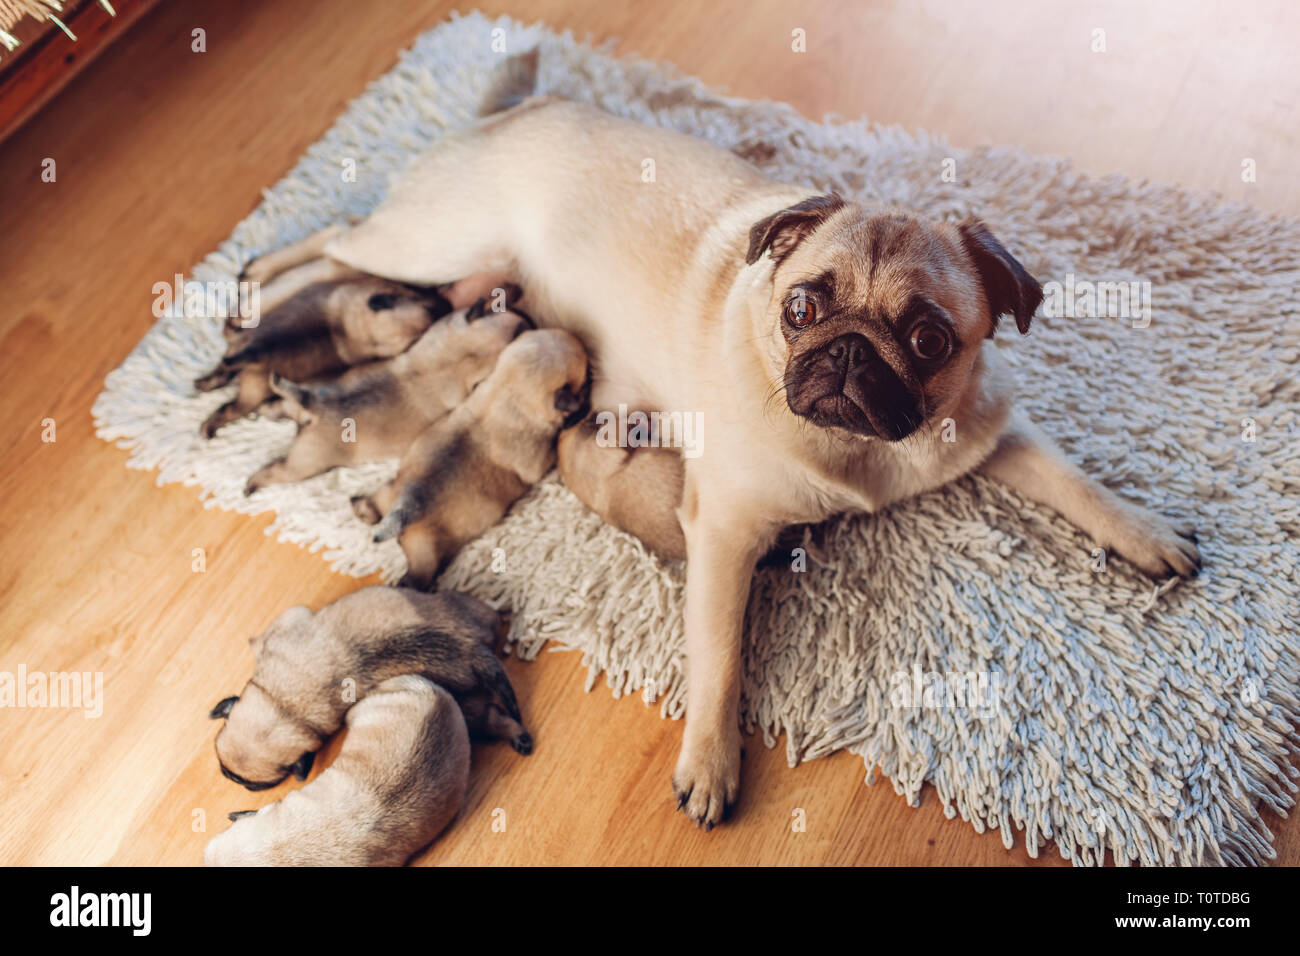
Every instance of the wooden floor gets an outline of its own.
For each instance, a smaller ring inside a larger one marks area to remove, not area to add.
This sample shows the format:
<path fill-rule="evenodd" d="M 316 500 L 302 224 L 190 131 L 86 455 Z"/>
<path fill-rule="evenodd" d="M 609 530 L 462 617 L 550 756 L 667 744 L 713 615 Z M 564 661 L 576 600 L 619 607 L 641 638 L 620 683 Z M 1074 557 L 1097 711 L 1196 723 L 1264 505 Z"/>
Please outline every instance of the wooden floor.
<path fill-rule="evenodd" d="M 289 603 L 323 604 L 358 586 L 309 553 L 264 537 L 267 521 L 201 508 L 192 488 L 155 486 L 153 476 L 124 469 L 125 454 L 93 438 L 89 407 L 103 379 L 150 326 L 151 285 L 184 271 L 218 244 L 365 84 L 391 67 L 400 48 L 448 15 L 450 3 L 385 0 L 381 14 L 349 0 L 169 1 L 126 36 L 0 151 L 0 669 L 103 671 L 106 702 L 98 720 L 58 710 L 0 710 L 0 863 L 193 864 L 227 812 L 263 801 L 219 777 L 206 709 L 241 686 L 252 667 L 246 641 Z M 947 133 L 958 144 L 1008 143 L 1075 157 L 1085 168 L 1179 182 L 1291 214 L 1300 213 L 1300 75 L 1293 66 L 1300 11 L 1284 4 L 854 3 L 547 0 L 526 5 L 492 1 L 483 6 L 620 42 L 619 50 L 668 60 L 738 95 L 788 100 L 813 117 L 828 111 Z M 782 753 L 749 740 L 736 821 L 706 836 L 673 812 L 668 789 L 680 728 L 634 698 L 615 702 L 602 687 L 586 696 L 576 654 L 508 665 L 539 746 L 527 759 L 499 746 L 476 749 L 470 798 L 460 819 L 423 859 L 437 863 L 656 863 L 1059 864 L 1054 848 L 1038 860 L 943 814 L 932 791 L 912 810 L 886 780 L 865 788 L 860 760 L 843 753 L 790 771 Z M 1282 862 L 1300 863 L 1300 825 L 1294 820 L 1273 825 Z M 806 30 L 808 53 L 789 53 L 794 28 Z M 191 30 L 206 29 L 207 52 L 191 53 Z M 1256 160 L 1257 183 L 1240 181 L 1244 158 Z M 56 160 L 57 182 L 39 178 L 44 158 Z M 1090 52 L 1096 28 L 1105 29 L 1106 53 Z M 206 549 L 206 572 L 192 571 L 194 548 Z M 806 811 L 806 833 L 790 827 L 795 808 Z M 46 418 L 55 420 L 56 442 L 41 441 Z"/>

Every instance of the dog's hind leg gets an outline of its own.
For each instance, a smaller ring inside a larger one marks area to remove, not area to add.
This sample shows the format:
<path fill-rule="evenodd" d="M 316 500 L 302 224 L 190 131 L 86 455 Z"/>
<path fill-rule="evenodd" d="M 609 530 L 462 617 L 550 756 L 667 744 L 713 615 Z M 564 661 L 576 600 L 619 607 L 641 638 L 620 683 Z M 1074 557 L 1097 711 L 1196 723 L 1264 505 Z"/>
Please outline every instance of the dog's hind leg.
<path fill-rule="evenodd" d="M 269 387 L 267 373 L 260 369 L 244 369 L 239 372 L 237 398 L 217 409 L 203 424 L 201 431 L 204 437 L 210 438 L 224 425 L 249 415 L 273 395 Z"/>
<path fill-rule="evenodd" d="M 195 381 L 194 386 L 197 391 L 211 391 L 226 385 L 239 373 L 238 367 L 232 367 L 223 361 L 211 372 Z"/>
<path fill-rule="evenodd" d="M 408 572 L 400 582 L 400 586 L 411 587 L 421 590 L 428 590 L 433 583 L 440 566 L 440 552 L 436 533 L 430 528 L 420 525 L 406 527 L 398 540 L 408 560 Z"/>
<path fill-rule="evenodd" d="M 302 430 L 284 458 L 272 462 L 250 477 L 246 485 L 245 494 L 250 495 L 267 485 L 299 481 L 316 476 L 348 462 L 347 456 L 340 453 L 339 444 L 326 436 L 319 425 Z"/>
<path fill-rule="evenodd" d="M 533 747 L 533 742 L 530 734 L 519 722 L 494 705 L 489 705 L 486 711 L 482 730 L 485 736 L 491 739 L 507 740 L 517 752 L 523 755 L 531 754 Z"/>
<path fill-rule="evenodd" d="M 273 310 L 304 289 L 317 283 L 334 282 L 357 277 L 359 272 L 337 261 L 327 258 L 317 258 L 287 270 L 260 287 L 259 311 L 263 313 Z"/>
<path fill-rule="evenodd" d="M 334 224 L 319 231 L 298 242 L 255 258 L 246 265 L 240 276 L 242 280 L 261 283 L 267 283 L 287 270 L 321 257 L 327 243 L 346 232 L 348 227 L 342 224 Z"/>

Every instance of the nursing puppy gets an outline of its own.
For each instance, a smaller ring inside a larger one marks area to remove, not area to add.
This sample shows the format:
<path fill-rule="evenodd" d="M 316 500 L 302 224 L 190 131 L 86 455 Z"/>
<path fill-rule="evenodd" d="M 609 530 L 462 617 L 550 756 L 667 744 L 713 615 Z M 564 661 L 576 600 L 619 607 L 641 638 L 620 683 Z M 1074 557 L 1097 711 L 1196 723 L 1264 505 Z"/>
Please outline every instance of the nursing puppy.
<path fill-rule="evenodd" d="M 367 499 L 354 500 L 354 509 L 363 520 L 379 523 L 373 536 L 377 542 L 397 537 L 410 567 L 403 583 L 414 587 L 427 588 L 443 565 L 462 546 L 496 523 L 511 505 L 548 472 L 555 462 L 555 435 L 562 426 L 585 410 L 586 355 L 576 338 L 560 330 L 526 331 L 503 351 L 492 374 L 458 408 L 420 436 L 403 457 L 395 480 Z"/>
<path fill-rule="evenodd" d="M 557 443 L 557 465 L 564 482 L 582 502 L 602 517 L 604 521 L 638 538 L 663 560 L 676 561 L 686 558 L 686 542 L 676 511 L 681 499 L 684 481 L 684 459 L 677 449 L 658 447 L 606 447 L 598 443 L 599 428 L 593 416 L 562 432 Z"/>
<path fill-rule="evenodd" d="M 421 676 L 405 675 L 383 681 L 347 713 L 347 737 L 334 762 L 317 779 L 256 812 L 231 815 L 235 824 L 209 842 L 203 855 L 206 866 L 400 866 L 434 839 L 451 821 L 462 806 L 468 780 L 470 745 L 465 721 L 451 694 Z"/>
<path fill-rule="evenodd" d="M 434 594 L 384 587 L 370 587 L 348 594 L 316 613 L 301 605 L 288 608 L 263 633 L 250 642 L 257 659 L 254 674 L 239 696 L 224 699 L 213 708 L 210 717 L 227 719 L 214 744 L 223 775 L 253 791 L 274 787 L 291 773 L 303 780 L 311 767 L 315 752 L 338 730 L 347 709 L 388 678 L 405 673 L 421 674 L 452 693 L 475 737 L 507 739 L 520 754 L 531 752 L 532 739 L 520 723 L 520 713 L 511 684 L 493 650 L 501 619 L 489 606 L 469 595 L 450 591 Z"/>
<path fill-rule="evenodd" d="M 439 140 L 413 164 L 370 218 L 324 244 L 323 255 L 345 266 L 420 284 L 445 283 L 476 272 L 502 270 L 527 290 L 529 310 L 541 326 L 560 326 L 578 335 L 592 356 L 592 407 L 701 414 L 708 424 L 709 442 L 685 466 L 679 517 L 687 546 L 686 635 L 688 702 L 682 747 L 672 780 L 677 805 L 707 828 L 722 820 L 738 795 L 740 771 L 739 686 L 743 618 L 753 566 L 786 524 L 816 523 L 848 510 L 874 512 L 977 470 L 1062 513 L 1099 543 L 1153 576 L 1195 575 L 1201 561 L 1191 531 L 1117 496 L 1072 465 L 1012 404 L 1012 371 L 991 340 L 1003 315 L 1026 334 L 1043 295 L 1039 284 L 981 221 L 939 222 L 771 179 L 723 148 L 656 126 L 641 125 L 576 103 L 538 97 Z M 656 158 L 656 182 L 638 176 L 645 156 Z"/>
<path fill-rule="evenodd" d="M 402 455 L 423 430 L 461 403 L 492 370 L 500 353 L 517 334 L 529 327 L 529 319 L 520 313 L 487 311 L 487 300 L 482 300 L 433 324 L 410 348 L 393 358 L 352 368 L 334 379 L 299 385 L 273 373 L 268 386 L 282 399 L 282 412 L 302 426 L 287 454 L 251 476 L 244 493 L 251 494 L 265 485 L 303 480 L 335 467 Z"/>
<path fill-rule="evenodd" d="M 279 418 L 270 379 L 274 373 L 299 382 L 334 373 L 361 362 L 398 355 L 419 338 L 434 321 L 449 311 L 449 304 L 435 292 L 427 292 L 371 276 L 358 276 L 334 282 L 317 282 L 295 292 L 279 305 L 267 310 L 255 327 L 243 328 L 241 318 L 231 317 L 223 329 L 228 349 L 215 370 L 194 382 L 198 391 L 211 391 L 238 379 L 237 397 L 216 410 L 202 425 L 202 435 L 210 438 L 221 426 L 257 411 Z"/>

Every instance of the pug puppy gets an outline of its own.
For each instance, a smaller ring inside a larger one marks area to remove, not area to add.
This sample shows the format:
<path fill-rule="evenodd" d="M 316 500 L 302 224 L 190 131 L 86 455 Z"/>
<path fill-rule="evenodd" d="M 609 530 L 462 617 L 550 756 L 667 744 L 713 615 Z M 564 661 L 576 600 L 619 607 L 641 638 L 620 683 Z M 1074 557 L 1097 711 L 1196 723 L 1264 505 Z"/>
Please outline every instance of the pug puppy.
<path fill-rule="evenodd" d="M 451 694 L 422 676 L 407 674 L 382 681 L 347 713 L 347 737 L 334 762 L 316 780 L 257 811 L 231 814 L 235 824 L 209 842 L 204 853 L 205 866 L 401 866 L 434 839 L 460 811 L 467 788 L 471 747 L 464 718 Z"/>
<path fill-rule="evenodd" d="M 446 562 L 463 545 L 500 520 L 510 506 L 554 466 L 556 432 L 585 411 L 586 355 L 577 339 L 559 329 L 524 332 L 503 351 L 493 372 L 460 407 L 422 434 L 402 458 L 397 478 L 370 497 L 354 500 L 354 508 L 363 521 L 378 522 L 373 539 L 380 542 L 396 537 L 409 561 L 404 586 L 427 588 Z"/>
<path fill-rule="evenodd" d="M 223 329 L 228 349 L 215 370 L 194 382 L 198 391 L 211 391 L 238 379 L 237 397 L 217 409 L 204 423 L 200 432 L 209 439 L 224 425 L 257 411 L 269 417 L 282 417 L 269 380 L 274 373 L 299 382 L 314 379 L 372 359 L 389 358 L 403 352 L 451 307 L 435 292 L 417 289 L 371 276 L 358 276 L 340 281 L 313 283 L 295 292 L 282 303 L 267 310 L 256 326 L 244 328 L 240 317 L 229 318 Z"/>
<path fill-rule="evenodd" d="M 593 415 L 562 432 L 557 443 L 557 465 L 562 478 L 575 496 L 613 526 L 636 537 L 664 561 L 678 561 L 686 558 L 686 541 L 676 513 L 684 483 L 684 461 L 678 450 L 661 447 L 622 447 L 600 445 L 599 428 Z"/>
<path fill-rule="evenodd" d="M 520 754 L 531 753 L 532 739 L 524 728 L 512 686 L 493 650 L 501 630 L 500 616 L 487 605 L 469 595 L 450 591 L 434 594 L 384 587 L 370 587 L 348 594 L 316 613 L 301 605 L 289 608 L 250 643 L 257 658 L 255 672 L 240 695 L 219 701 L 208 716 L 226 721 L 214 744 L 223 776 L 253 791 L 274 787 L 290 774 L 304 780 L 312 765 L 315 752 L 338 730 L 349 707 L 388 678 L 405 673 L 421 674 L 455 695 L 471 733 L 479 738 L 508 740 Z"/>
<path fill-rule="evenodd" d="M 1048 438 L 1012 407 L 1012 372 L 992 340 L 1002 315 L 1027 334 L 1042 296 L 1040 285 L 981 221 L 934 222 L 902 210 L 855 202 L 806 186 L 776 183 L 741 158 L 708 142 L 612 116 L 582 104 L 536 97 L 438 141 L 412 164 L 369 218 L 323 244 L 324 256 L 344 266 L 414 283 L 445 283 L 475 272 L 502 270 L 527 290 L 526 305 L 541 327 L 558 326 L 579 336 L 592 358 L 592 407 L 703 414 L 710 437 L 698 456 L 687 460 L 679 514 L 687 550 L 686 636 L 688 703 L 682 747 L 671 782 L 679 809 L 707 828 L 721 821 L 738 796 L 741 746 L 738 713 L 742 625 L 753 566 L 782 528 L 850 511 L 873 512 L 978 470 L 1062 513 L 1101 544 L 1152 576 L 1196 574 L 1201 560 L 1191 531 L 1128 502 L 1068 463 Z M 656 178 L 647 183 L 640 174 L 647 156 L 655 159 Z M 949 419 L 957 441 L 941 440 Z"/>
<path fill-rule="evenodd" d="M 267 485 L 302 480 L 339 466 L 402 455 L 423 430 L 461 403 L 492 370 L 500 353 L 517 334 L 531 326 L 527 317 L 519 312 L 489 312 L 484 298 L 470 308 L 460 310 L 433 324 L 410 348 L 393 358 L 352 368 L 333 379 L 298 385 L 273 372 L 268 387 L 282 399 L 282 412 L 302 426 L 286 455 L 261 469 L 249 479 L 244 492 L 250 494 Z"/>

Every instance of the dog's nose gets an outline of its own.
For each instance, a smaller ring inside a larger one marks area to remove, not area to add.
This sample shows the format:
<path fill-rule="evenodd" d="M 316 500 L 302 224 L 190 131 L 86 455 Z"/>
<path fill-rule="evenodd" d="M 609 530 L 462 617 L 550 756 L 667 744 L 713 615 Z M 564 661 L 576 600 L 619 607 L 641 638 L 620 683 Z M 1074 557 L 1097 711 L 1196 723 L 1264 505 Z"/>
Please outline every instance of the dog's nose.
<path fill-rule="evenodd" d="M 862 364 L 867 358 L 870 353 L 870 346 L 865 337 L 857 333 L 848 333 L 837 338 L 831 342 L 827 348 L 827 355 L 843 368 L 849 370 Z"/>

